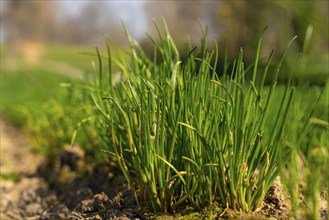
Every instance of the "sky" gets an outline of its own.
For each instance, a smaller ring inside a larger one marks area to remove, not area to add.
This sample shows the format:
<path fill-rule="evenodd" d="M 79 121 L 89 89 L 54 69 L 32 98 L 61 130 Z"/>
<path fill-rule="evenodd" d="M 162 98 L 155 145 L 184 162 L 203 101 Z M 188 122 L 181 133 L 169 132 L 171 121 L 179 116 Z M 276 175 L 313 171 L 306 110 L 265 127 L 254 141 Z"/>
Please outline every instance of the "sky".
<path fill-rule="evenodd" d="M 57 2 L 59 4 L 61 12 L 69 16 L 75 17 L 79 15 L 83 7 L 87 4 L 91 2 L 96 2 L 98 1 L 106 4 L 110 9 L 116 13 L 115 17 L 117 18 L 115 22 L 117 22 L 121 25 L 122 20 L 134 38 L 139 39 L 145 36 L 145 32 L 147 31 L 147 19 L 144 13 L 144 1 L 131 1 L 111 0 L 105 1 L 107 0 L 62 0 Z M 6 35 L 1 24 L 0 31 L 0 42 L 4 42 Z M 4 13 L 3 12 L 3 1 L 1 0 L 0 3 L 0 14 Z M 65 16 L 62 17 L 65 19 Z M 61 19 L 61 17 L 58 18 Z"/>
<path fill-rule="evenodd" d="M 111 8 L 111 11 L 115 11 L 116 22 L 121 23 L 121 19 L 125 24 L 130 32 L 135 38 L 139 38 L 144 37 L 147 30 L 147 19 L 144 12 L 144 1 L 123 1 L 117 0 L 105 1 L 99 0 L 100 2 L 105 3 Z M 87 3 L 92 2 L 96 2 L 98 1 L 74 0 L 66 0 L 64 1 L 60 1 L 61 6 L 69 16 L 78 16 L 81 10 Z"/>

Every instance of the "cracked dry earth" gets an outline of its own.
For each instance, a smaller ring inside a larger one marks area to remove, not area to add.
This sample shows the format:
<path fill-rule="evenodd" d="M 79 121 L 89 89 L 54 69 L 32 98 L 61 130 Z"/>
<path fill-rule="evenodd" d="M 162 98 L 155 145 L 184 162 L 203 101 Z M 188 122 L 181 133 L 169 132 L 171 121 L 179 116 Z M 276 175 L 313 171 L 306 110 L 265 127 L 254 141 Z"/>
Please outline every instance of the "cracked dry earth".
<path fill-rule="evenodd" d="M 84 167 L 82 175 L 78 176 L 71 167 L 66 164 L 58 164 L 60 170 L 49 166 L 41 155 L 32 152 L 27 140 L 20 131 L 1 118 L 1 157 L 0 166 L 1 170 L 0 189 L 0 220 L 19 219 L 124 219 L 146 219 L 138 210 L 136 203 L 130 199 L 131 195 L 123 176 L 116 176 L 108 170 L 107 166 L 92 168 Z M 69 148 L 63 155 L 72 155 L 72 148 Z M 65 162 L 60 157 L 59 162 Z M 63 169 L 68 171 L 63 173 Z"/>

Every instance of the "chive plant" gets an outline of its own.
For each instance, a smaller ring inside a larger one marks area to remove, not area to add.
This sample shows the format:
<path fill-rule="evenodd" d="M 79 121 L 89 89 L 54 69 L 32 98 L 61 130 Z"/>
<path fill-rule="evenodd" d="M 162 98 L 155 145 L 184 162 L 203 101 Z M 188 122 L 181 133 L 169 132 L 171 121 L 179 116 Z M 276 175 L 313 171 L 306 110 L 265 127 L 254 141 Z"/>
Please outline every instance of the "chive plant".
<path fill-rule="evenodd" d="M 299 97 L 299 102 L 295 100 L 289 120 L 295 122 L 287 125 L 284 139 L 289 150 L 289 159 L 287 167 L 282 167 L 282 176 L 287 185 L 288 191 L 290 195 L 292 207 L 291 216 L 295 218 L 306 218 L 317 219 L 326 218 L 320 215 L 320 205 L 321 195 L 328 186 L 328 175 L 326 171 L 328 164 L 328 157 L 329 147 L 328 143 L 329 135 L 328 110 L 328 92 L 329 84 L 326 82 L 321 92 L 317 91 L 313 96 L 317 98 L 309 103 L 304 99 Z M 299 91 L 299 96 L 304 96 L 303 92 Z M 322 200 L 328 200 L 323 197 Z M 300 200 L 302 195 L 303 201 Z"/>
<path fill-rule="evenodd" d="M 69 144 L 72 146 L 78 143 L 83 150 L 87 151 L 90 149 L 94 149 L 99 145 L 97 136 L 96 136 L 92 118 L 92 107 L 88 99 L 84 98 L 89 96 L 90 92 L 85 86 L 81 86 L 79 82 L 75 81 L 74 83 L 62 83 L 59 85 L 63 88 L 63 93 L 57 95 L 44 102 L 40 103 L 36 106 L 22 107 L 20 109 L 27 119 L 24 129 L 34 150 L 45 155 L 52 166 L 55 162 L 64 146 Z M 101 162 L 106 159 L 100 151 L 88 151 L 93 154 L 89 156 L 96 162 Z M 77 132 L 78 128 L 80 131 L 78 135 Z"/>
<path fill-rule="evenodd" d="M 297 87 L 297 96 L 293 102 L 288 120 L 291 121 L 286 127 L 283 138 L 289 154 L 284 158 L 288 158 L 288 164 L 283 163 L 281 175 L 290 195 L 291 205 L 292 205 L 291 216 L 297 219 L 304 218 L 320 219 L 325 217 L 320 215 L 320 205 L 321 195 L 328 186 L 328 175 L 326 171 L 328 164 L 328 157 L 329 147 L 328 143 L 329 137 L 328 90 L 329 86 L 328 82 L 328 78 L 325 78 L 320 92 L 319 87 L 316 88 L 303 85 Z M 311 42 L 312 34 L 312 26 L 308 26 L 305 37 L 303 49 L 303 55 L 296 66 L 299 73 L 303 73 L 307 59 Z M 308 100 L 306 94 L 314 99 Z M 329 200 L 323 196 L 323 200 Z M 301 203 L 301 196 L 303 200 Z"/>
<path fill-rule="evenodd" d="M 91 95 L 95 107 L 100 115 L 100 130 L 105 131 L 107 149 L 120 167 L 137 201 L 148 202 L 155 212 L 175 212 L 182 205 L 189 204 L 198 209 L 217 201 L 221 206 L 250 212 L 259 208 L 267 191 L 278 174 L 281 148 L 281 139 L 294 90 L 288 83 L 282 96 L 276 105 L 277 111 L 271 111 L 272 97 L 286 50 L 282 54 L 269 89 L 264 92 L 264 83 L 273 53 L 269 57 L 260 81 L 256 82 L 262 37 L 259 42 L 252 74 L 249 81 L 243 59 L 243 49 L 235 61 L 231 72 L 224 71 L 223 76 L 219 79 L 216 69 L 219 49 L 217 43 L 214 51 L 207 49 L 206 33 L 204 29 L 200 49 L 193 48 L 190 44 L 186 45 L 186 57 L 183 62 L 165 23 L 163 33 L 155 22 L 159 40 L 150 39 L 154 46 L 154 58 L 148 58 L 139 44 L 125 32 L 130 44 L 130 51 L 127 56 L 119 56 L 115 60 L 111 55 L 110 45 L 107 48 L 109 69 L 108 73 L 103 71 L 102 56 L 99 51 L 99 70 L 98 80 L 95 84 L 96 92 Z M 112 84 L 112 63 L 120 69 L 125 78 L 118 84 Z M 268 117 L 276 119 L 274 123 L 265 133 Z"/>

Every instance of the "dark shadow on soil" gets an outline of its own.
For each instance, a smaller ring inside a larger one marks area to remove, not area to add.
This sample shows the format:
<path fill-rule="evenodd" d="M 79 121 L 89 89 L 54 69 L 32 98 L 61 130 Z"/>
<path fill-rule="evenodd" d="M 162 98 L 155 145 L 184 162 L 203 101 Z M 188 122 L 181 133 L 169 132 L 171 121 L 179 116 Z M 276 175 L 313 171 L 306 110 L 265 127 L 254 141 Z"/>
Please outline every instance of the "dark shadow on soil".
<path fill-rule="evenodd" d="M 62 152 L 54 165 L 45 164 L 39 167 L 38 174 L 47 181 L 49 187 L 48 191 L 56 195 L 57 200 L 61 205 L 61 209 L 55 210 L 56 216 L 47 215 L 55 212 L 54 211 L 45 213 L 45 219 L 58 219 L 58 217 L 65 219 L 148 219 L 142 212 L 140 212 L 124 177 L 119 173 L 115 167 L 113 168 L 108 164 L 103 164 L 93 167 L 83 163 L 78 153 L 79 149 L 77 148 L 74 150 L 71 146 Z"/>
<path fill-rule="evenodd" d="M 26 206 L 26 204 L 33 204 L 32 198 L 42 200 L 41 205 L 42 211 L 37 212 L 40 219 L 149 219 L 153 214 L 141 211 L 135 201 L 124 177 L 117 168 L 112 166 L 108 163 L 95 166 L 91 166 L 85 163 L 80 153 L 79 147 L 66 147 L 56 161 L 55 165 L 44 164 L 39 167 L 37 174 L 41 178 L 45 179 L 48 185 L 48 189 L 39 188 L 35 195 L 29 195 L 22 198 L 22 206 Z M 213 213 L 212 217 L 216 219 L 264 219 L 268 218 L 285 219 L 289 219 L 289 211 L 286 204 L 286 199 L 282 190 L 280 181 L 278 178 L 271 187 L 264 200 L 263 207 L 257 212 L 247 213 L 242 213 L 235 210 L 229 210 L 217 209 L 217 212 Z M 200 213 L 192 212 L 183 214 L 179 213 L 174 215 L 158 216 L 157 219 L 177 219 L 182 217 L 188 219 L 205 218 L 210 215 L 206 209 Z M 28 209 L 27 212 L 32 213 Z"/>

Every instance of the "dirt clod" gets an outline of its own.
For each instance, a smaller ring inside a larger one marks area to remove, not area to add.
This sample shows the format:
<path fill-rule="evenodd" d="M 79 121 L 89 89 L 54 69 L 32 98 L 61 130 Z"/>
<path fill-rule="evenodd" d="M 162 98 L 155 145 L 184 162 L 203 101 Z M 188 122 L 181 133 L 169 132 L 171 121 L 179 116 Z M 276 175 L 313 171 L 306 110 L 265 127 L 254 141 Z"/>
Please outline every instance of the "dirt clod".
<path fill-rule="evenodd" d="M 283 191 L 281 182 L 280 177 L 277 177 L 270 188 L 269 189 L 264 199 L 263 204 L 261 211 L 262 214 L 267 217 L 273 217 L 277 219 L 287 219 L 289 216 L 289 210 L 287 206 L 287 202 L 286 193 Z"/>

